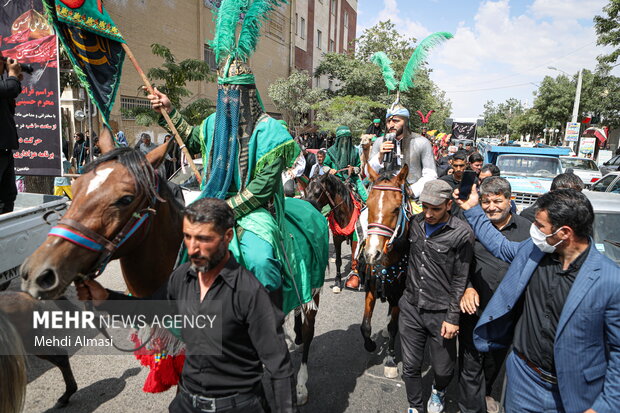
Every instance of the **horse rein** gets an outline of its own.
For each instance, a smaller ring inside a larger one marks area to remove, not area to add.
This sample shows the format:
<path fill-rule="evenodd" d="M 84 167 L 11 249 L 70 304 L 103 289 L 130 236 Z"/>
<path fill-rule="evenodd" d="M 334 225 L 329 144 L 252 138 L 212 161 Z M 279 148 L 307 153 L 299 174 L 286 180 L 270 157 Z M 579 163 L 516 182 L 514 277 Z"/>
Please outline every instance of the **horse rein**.
<path fill-rule="evenodd" d="M 64 218 L 58 221 L 58 225 L 52 227 L 47 236 L 55 236 L 66 240 L 74 244 L 94 252 L 98 252 L 101 254 L 90 271 L 83 275 L 82 279 L 92 279 L 96 278 L 102 274 L 114 253 L 148 220 L 150 216 L 156 214 L 155 206 L 157 202 L 156 196 L 149 201 L 147 199 L 148 204 L 137 212 L 133 212 L 127 222 L 112 240 L 110 240 L 80 223 L 72 219 Z M 159 190 L 159 180 L 156 174 L 155 177 L 156 194 Z"/>
<path fill-rule="evenodd" d="M 62 218 L 58 223 L 59 225 L 53 227 L 47 235 L 62 238 L 76 245 L 101 254 L 91 270 L 81 278 L 86 279 L 92 279 L 96 278 L 102 274 L 114 253 L 148 220 L 149 217 L 156 214 L 155 206 L 157 202 L 157 194 L 150 200 L 148 205 L 137 212 L 133 212 L 130 218 L 123 227 L 111 241 L 105 237 L 80 223 L 72 219 Z M 104 327 L 97 325 L 97 329 L 103 336 L 111 341 L 113 347 L 119 351 L 129 353 L 133 353 L 147 346 L 153 337 L 155 332 L 153 328 L 150 335 L 141 345 L 134 348 L 125 349 L 120 347 L 115 344 L 110 335 Z M 87 301 L 85 304 L 86 309 L 90 311 L 95 310 L 92 301 Z M 159 192 L 159 179 L 157 174 L 154 174 L 155 180 L 156 194 Z"/>
<path fill-rule="evenodd" d="M 320 186 L 322 190 L 322 192 L 321 197 L 324 193 L 327 196 L 329 205 L 330 205 L 332 211 L 336 210 L 339 207 L 346 201 L 344 200 L 340 202 L 341 203 L 336 204 L 329 192 L 323 183 L 318 178 L 316 181 Z M 337 171 L 334 175 L 338 173 L 343 172 L 348 170 L 348 168 L 344 168 Z"/>

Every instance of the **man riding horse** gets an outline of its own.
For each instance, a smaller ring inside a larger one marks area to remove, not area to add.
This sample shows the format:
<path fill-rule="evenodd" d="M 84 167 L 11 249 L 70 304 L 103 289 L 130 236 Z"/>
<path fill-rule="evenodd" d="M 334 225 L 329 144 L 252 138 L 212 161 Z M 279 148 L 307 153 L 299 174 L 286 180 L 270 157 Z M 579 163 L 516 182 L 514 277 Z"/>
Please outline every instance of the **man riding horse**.
<path fill-rule="evenodd" d="M 358 150 L 352 143 L 352 135 L 348 126 L 339 126 L 336 131 L 336 141 L 328 150 L 324 162 L 325 165 L 331 168 L 330 173 L 335 175 L 339 178 L 344 181 L 348 180 L 355 189 L 363 202 L 365 203 L 367 199 L 367 192 L 359 176 L 361 171 L 360 169 L 361 163 Z"/>
<path fill-rule="evenodd" d="M 173 109 L 167 96 L 156 89 L 149 96 L 153 109 L 159 112 L 166 109 L 191 154 L 202 154 L 204 168 L 201 197 L 211 197 L 225 199 L 234 212 L 238 227 L 230 249 L 272 294 L 277 303 L 283 275 L 289 271 L 285 254 L 290 241 L 285 234 L 284 194 L 281 175 L 285 169 L 291 167 L 301 149 L 284 127 L 276 120 L 266 114 L 251 69 L 246 63 L 253 49 L 247 50 L 247 41 L 256 41 L 255 37 L 239 38 L 238 45 L 228 44 L 231 40 L 219 29 L 222 20 L 218 18 L 218 31 L 212 44 L 219 65 L 218 76 L 218 94 L 216 112 L 205 119 L 200 126 L 191 126 L 178 111 Z M 160 125 L 165 127 L 165 123 L 160 119 Z"/>

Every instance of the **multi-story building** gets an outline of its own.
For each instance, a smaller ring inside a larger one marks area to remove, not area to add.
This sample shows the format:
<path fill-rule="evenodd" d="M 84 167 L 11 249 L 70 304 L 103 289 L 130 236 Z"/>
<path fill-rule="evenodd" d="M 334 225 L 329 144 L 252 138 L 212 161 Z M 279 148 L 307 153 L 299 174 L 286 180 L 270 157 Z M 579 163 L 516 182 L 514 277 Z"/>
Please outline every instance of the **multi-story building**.
<path fill-rule="evenodd" d="M 262 36 L 257 49 L 249 61 L 257 80 L 257 85 L 267 112 L 276 117 L 281 116 L 268 95 L 268 86 L 277 79 L 287 77 L 294 68 L 302 69 L 312 73 L 324 53 L 328 51 L 346 52 L 355 35 L 357 0 L 291 0 L 288 5 L 284 5 L 273 12 L 261 30 Z M 214 54 L 208 44 L 215 31 L 214 12 L 222 0 L 106 0 L 105 6 L 144 71 L 162 65 L 162 59 L 152 54 L 150 45 L 158 43 L 168 47 L 178 61 L 190 58 L 206 60 L 214 72 L 217 68 Z M 156 125 L 147 127 L 138 125 L 129 117 L 121 113 L 121 109 L 151 106 L 139 89 L 143 83 L 130 61 L 126 59 L 117 99 L 110 117 L 113 128 L 123 130 L 131 145 L 142 132 L 148 132 L 160 143 L 166 131 Z M 217 84 L 204 81 L 187 85 L 193 95 L 183 103 L 188 104 L 193 100 L 206 97 L 215 104 Z M 80 97 L 64 93 L 65 105 L 72 112 L 76 102 L 79 106 Z M 327 88 L 329 84 L 325 78 L 312 86 Z M 75 129 L 88 129 L 84 122 Z M 96 122 L 94 129 L 99 129 Z"/>
<path fill-rule="evenodd" d="M 354 51 L 353 43 L 356 35 L 357 13 L 357 0 L 294 0 L 295 12 L 294 20 L 295 38 L 295 68 L 299 70 L 306 70 L 312 75 L 319 64 L 324 54 L 329 52 L 346 53 Z M 318 87 L 326 89 L 332 87 L 326 76 L 314 79 L 313 87 Z"/>

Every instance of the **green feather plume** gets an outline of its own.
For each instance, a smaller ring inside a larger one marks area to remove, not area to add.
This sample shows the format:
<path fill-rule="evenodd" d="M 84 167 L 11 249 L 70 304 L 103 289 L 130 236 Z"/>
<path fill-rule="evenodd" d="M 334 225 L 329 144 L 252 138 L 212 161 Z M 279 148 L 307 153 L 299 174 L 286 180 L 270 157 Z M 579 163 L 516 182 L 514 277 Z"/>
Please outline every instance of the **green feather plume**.
<path fill-rule="evenodd" d="M 386 54 L 385 52 L 376 52 L 371 58 L 371 62 L 380 67 L 383 75 L 384 81 L 388 90 L 392 91 L 396 89 L 398 85 L 398 81 L 395 79 L 395 72 L 391 66 L 392 62 Z"/>
<path fill-rule="evenodd" d="M 452 33 L 444 32 L 437 32 L 430 35 L 421 41 L 415 49 L 405 68 L 400 84 L 400 91 L 406 91 L 415 86 L 415 77 L 417 72 L 428 56 L 430 49 L 453 37 Z"/>
<path fill-rule="evenodd" d="M 260 36 L 260 30 L 264 22 L 268 20 L 269 13 L 281 5 L 287 3 L 287 0 L 253 0 L 244 17 L 243 25 L 241 30 L 236 53 L 236 57 L 245 61 L 254 53 Z"/>
<path fill-rule="evenodd" d="M 216 61 L 219 64 L 230 55 L 234 53 L 236 44 L 236 26 L 243 8 L 247 5 L 247 1 L 241 0 L 223 0 L 217 12 L 215 38 L 209 43 L 215 53 Z"/>

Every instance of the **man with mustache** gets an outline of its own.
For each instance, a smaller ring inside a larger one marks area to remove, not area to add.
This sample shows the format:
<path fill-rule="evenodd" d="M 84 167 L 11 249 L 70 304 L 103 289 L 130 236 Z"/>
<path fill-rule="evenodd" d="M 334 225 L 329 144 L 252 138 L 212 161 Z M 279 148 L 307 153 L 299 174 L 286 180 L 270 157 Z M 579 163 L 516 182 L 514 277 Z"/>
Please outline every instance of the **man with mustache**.
<path fill-rule="evenodd" d="M 179 266 L 171 275 L 167 284 L 148 299 L 167 300 L 170 309 L 159 306 L 157 312 L 171 311 L 180 315 L 191 317 L 197 315 L 212 316 L 221 328 L 221 342 L 215 343 L 217 351 L 213 351 L 208 344 L 218 335 L 190 328 L 183 329 L 181 334 L 186 345 L 186 359 L 181 376 L 179 391 L 168 408 L 173 413 L 187 412 L 224 411 L 231 413 L 270 411 L 266 403 L 262 381 L 264 368 L 269 371 L 274 400 L 271 412 L 295 412 L 296 408 L 292 365 L 282 329 L 283 313 L 272 304 L 267 290 L 251 272 L 237 262 L 228 249 L 233 236 L 235 219 L 233 210 L 222 199 L 204 198 L 191 204 L 184 212 L 183 233 L 190 261 Z M 136 304 L 132 311 L 136 314 L 146 311 L 142 299 L 107 290 L 93 279 L 76 284 L 79 300 L 91 300 L 98 309 L 113 313 L 119 309 L 112 300 L 133 300 Z"/>
<path fill-rule="evenodd" d="M 375 171 L 380 172 L 384 169 L 383 160 L 385 154 L 394 152 L 394 166 L 393 173 L 397 174 L 403 165 L 408 164 L 409 172 L 407 180 L 413 195 L 417 198 L 421 193 L 425 183 L 437 178 L 437 174 L 432 147 L 429 141 L 421 135 L 411 132 L 409 128 L 410 112 L 397 101 L 387 112 L 386 117 L 387 134 L 392 133 L 396 135 L 394 141 L 385 140 L 385 136 L 376 139 L 371 150 L 369 164 Z"/>

